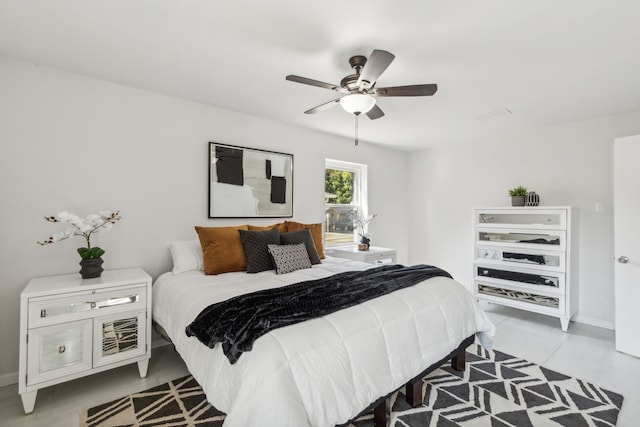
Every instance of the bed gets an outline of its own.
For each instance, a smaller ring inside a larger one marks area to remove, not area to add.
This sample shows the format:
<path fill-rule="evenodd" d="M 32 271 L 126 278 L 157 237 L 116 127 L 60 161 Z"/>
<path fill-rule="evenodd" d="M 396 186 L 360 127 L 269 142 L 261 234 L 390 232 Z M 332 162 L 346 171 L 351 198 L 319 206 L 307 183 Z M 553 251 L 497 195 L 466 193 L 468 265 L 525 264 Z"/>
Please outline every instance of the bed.
<path fill-rule="evenodd" d="M 277 274 L 272 270 L 251 274 L 241 271 L 208 276 L 198 269 L 176 273 L 168 272 L 159 277 L 153 287 L 153 319 L 166 333 L 213 405 L 227 414 L 224 425 L 230 427 L 259 425 L 284 427 L 331 426 L 344 424 L 394 391 L 413 381 L 429 367 L 460 350 L 462 344 L 476 337 L 483 346 L 490 347 L 495 328 L 478 306 L 467 289 L 456 281 L 445 277 L 436 277 L 378 298 L 317 318 L 274 330 L 256 340 L 251 351 L 246 352 L 232 365 L 224 354 L 219 344 L 211 348 L 185 333 L 185 329 L 206 306 L 243 294 L 329 276 L 340 272 L 369 269 L 371 265 L 328 256 L 320 264 L 285 274 Z"/>

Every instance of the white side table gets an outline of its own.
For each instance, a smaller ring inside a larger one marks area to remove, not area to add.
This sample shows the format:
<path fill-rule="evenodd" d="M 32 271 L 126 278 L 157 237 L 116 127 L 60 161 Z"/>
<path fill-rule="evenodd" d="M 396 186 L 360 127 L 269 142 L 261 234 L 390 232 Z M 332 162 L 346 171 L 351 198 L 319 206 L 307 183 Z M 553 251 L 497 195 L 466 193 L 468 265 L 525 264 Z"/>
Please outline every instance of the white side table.
<path fill-rule="evenodd" d="M 331 256 L 364 262 L 377 264 L 392 263 L 397 263 L 397 251 L 394 249 L 371 246 L 368 251 L 362 251 L 358 250 L 357 246 L 342 246 L 338 247 L 332 248 Z"/>
<path fill-rule="evenodd" d="M 101 278 L 83 279 L 77 274 L 33 278 L 21 293 L 19 363 L 19 389 L 25 413 L 33 412 L 38 389 L 128 364 L 137 362 L 140 376 L 146 377 L 149 359 L 151 355 L 151 277 L 140 268 L 103 271 Z"/>

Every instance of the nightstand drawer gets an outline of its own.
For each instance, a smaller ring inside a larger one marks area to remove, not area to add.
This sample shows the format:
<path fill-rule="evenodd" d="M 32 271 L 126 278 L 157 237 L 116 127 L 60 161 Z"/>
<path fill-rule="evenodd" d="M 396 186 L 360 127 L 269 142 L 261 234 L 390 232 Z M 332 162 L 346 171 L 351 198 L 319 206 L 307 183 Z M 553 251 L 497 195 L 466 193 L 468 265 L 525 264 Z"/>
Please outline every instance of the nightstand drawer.
<path fill-rule="evenodd" d="M 29 366 L 27 380 L 28 385 L 39 383 L 62 376 L 76 373 L 91 369 L 92 365 L 91 346 L 93 321 L 90 319 L 60 324 L 30 330 L 28 337 L 28 352 Z"/>
<path fill-rule="evenodd" d="M 96 313 L 105 314 L 146 307 L 146 287 L 133 286 L 125 288 L 121 287 L 97 291 L 85 291 L 53 297 L 30 299 L 29 308 L 29 327 L 36 327 L 84 318 L 94 317 Z"/>
<path fill-rule="evenodd" d="M 365 251 L 364 258 L 367 262 L 372 262 L 381 263 L 385 261 L 392 262 L 391 260 L 395 258 L 396 254 L 395 250 L 388 251 L 374 252 Z"/>

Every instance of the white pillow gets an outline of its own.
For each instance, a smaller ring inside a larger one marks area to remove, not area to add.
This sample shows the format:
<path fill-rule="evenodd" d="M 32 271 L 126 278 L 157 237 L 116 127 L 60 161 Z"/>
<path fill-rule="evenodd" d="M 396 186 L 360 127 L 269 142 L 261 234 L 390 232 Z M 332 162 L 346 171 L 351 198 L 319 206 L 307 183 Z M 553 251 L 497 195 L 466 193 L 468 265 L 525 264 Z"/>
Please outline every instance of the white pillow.
<path fill-rule="evenodd" d="M 199 240 L 184 240 L 182 241 L 173 241 L 168 243 L 168 247 L 173 261 L 173 268 L 172 273 L 177 274 L 183 272 L 195 270 L 204 270 L 203 258 L 203 254 L 200 242 Z"/>

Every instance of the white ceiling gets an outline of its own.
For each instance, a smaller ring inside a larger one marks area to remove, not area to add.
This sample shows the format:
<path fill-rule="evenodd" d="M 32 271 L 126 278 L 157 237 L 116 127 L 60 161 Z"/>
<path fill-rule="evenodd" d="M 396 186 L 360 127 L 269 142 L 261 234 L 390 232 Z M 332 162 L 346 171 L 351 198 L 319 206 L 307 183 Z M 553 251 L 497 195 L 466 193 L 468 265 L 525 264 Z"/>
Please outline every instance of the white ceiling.
<path fill-rule="evenodd" d="M 360 119 L 360 139 L 404 150 L 467 141 L 518 131 L 640 110 L 640 1 L 634 0 L 437 0 L 326 0 L 313 2 L 300 0 L 0 0 L 0 55 L 198 102 L 214 105 L 353 139 L 354 119 L 338 106 L 313 116 L 302 112 L 336 97 L 336 92 L 285 81 L 288 73 L 336 84 L 351 72 L 347 58 L 358 53 L 368 56 L 373 49 L 389 50 L 397 57 L 377 82 L 377 87 L 430 83 L 438 83 L 439 90 L 433 97 L 383 98 L 377 103 L 387 115 L 375 121 Z M 477 118 L 505 107 L 514 114 L 483 120 Z"/>

